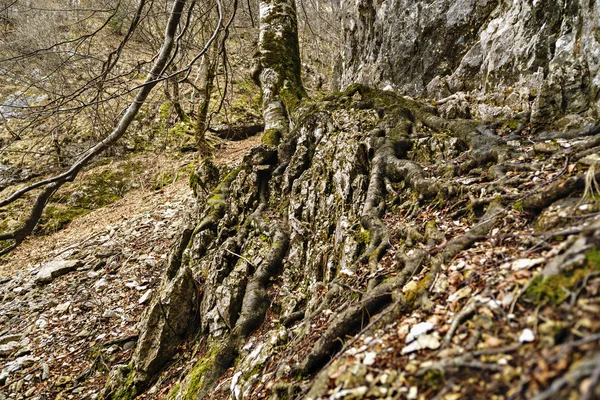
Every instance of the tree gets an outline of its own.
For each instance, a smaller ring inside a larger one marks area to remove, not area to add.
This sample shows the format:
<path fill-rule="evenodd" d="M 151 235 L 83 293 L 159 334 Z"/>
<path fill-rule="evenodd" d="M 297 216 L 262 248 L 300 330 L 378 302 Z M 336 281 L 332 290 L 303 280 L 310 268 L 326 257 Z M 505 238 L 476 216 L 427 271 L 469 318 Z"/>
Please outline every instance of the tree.
<path fill-rule="evenodd" d="M 302 98 L 306 96 L 301 80 L 301 64 L 298 37 L 297 16 L 295 0 L 267 0 L 259 2 L 260 10 L 260 25 L 259 48 L 257 56 L 257 65 L 254 75 L 262 90 L 263 102 L 263 115 L 265 122 L 265 131 L 263 141 L 274 145 L 278 144 L 282 136 L 286 136 L 289 132 L 290 117 L 297 108 Z"/>
<path fill-rule="evenodd" d="M 131 19 L 129 27 L 116 49 L 110 51 L 102 62 L 92 65 L 100 68 L 95 76 L 68 85 L 67 89 L 51 87 L 43 82 L 49 75 L 39 80 L 32 72 L 31 85 L 46 93 L 47 100 L 43 105 L 32 107 L 34 114 L 26 128 L 38 121 L 53 121 L 48 115 L 58 116 L 56 126 L 51 129 L 59 163 L 65 165 L 64 156 L 61 152 L 59 127 L 74 119 L 76 115 L 92 109 L 99 118 L 108 118 L 98 110 L 110 101 L 131 93 L 136 93 L 108 135 L 80 154 L 66 170 L 56 175 L 25 186 L 0 201 L 0 207 L 4 207 L 22 198 L 30 192 L 41 189 L 30 210 L 29 214 L 15 230 L 0 234 L 0 240 L 9 243 L 0 250 L 0 255 L 10 252 L 32 233 L 47 203 L 62 185 L 75 179 L 81 170 L 100 154 L 120 139 L 133 121 L 154 87 L 161 82 L 188 76 L 196 60 L 200 59 L 216 40 L 219 31 L 224 29 L 221 16 L 213 29 L 213 33 L 188 64 L 175 71 L 168 73 L 182 47 L 181 39 L 188 29 L 195 3 L 186 8 L 186 0 L 174 1 L 167 20 L 163 38 L 153 63 L 143 83 L 126 89 L 119 93 L 113 84 L 131 73 L 118 71 L 114 77 L 112 72 L 119 69 L 119 63 L 123 50 L 149 12 L 146 0 L 141 0 Z M 69 74 L 69 61 L 75 60 L 74 68 L 83 68 L 95 58 L 90 53 L 78 58 L 78 49 L 113 22 L 120 11 L 120 2 L 115 9 L 92 9 L 92 15 L 99 12 L 111 13 L 92 33 L 86 33 L 77 38 L 61 40 L 58 36 L 46 44 L 34 43 L 42 48 L 19 47 L 9 40 L 5 44 L 12 54 L 0 61 L 6 64 L 11 63 L 15 69 L 22 60 L 33 58 L 48 68 L 48 60 L 55 62 L 50 64 L 51 74 Z M 67 46 L 64 59 L 58 50 Z M 14 134 L 16 140 L 23 135 Z M 186 13 L 188 18 L 181 24 Z M 16 1 L 6 7 L 15 6 Z M 88 14 L 83 20 L 90 19 Z M 33 44 L 26 42 L 26 47 Z"/>

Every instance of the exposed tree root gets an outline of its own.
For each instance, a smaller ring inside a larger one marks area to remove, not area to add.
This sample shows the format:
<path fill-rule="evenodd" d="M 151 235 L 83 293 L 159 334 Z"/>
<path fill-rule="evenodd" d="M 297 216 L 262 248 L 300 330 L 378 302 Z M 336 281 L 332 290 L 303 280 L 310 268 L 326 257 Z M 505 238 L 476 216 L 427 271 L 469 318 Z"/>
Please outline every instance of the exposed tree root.
<path fill-rule="evenodd" d="M 194 229 L 185 230 L 180 243 L 172 252 L 171 263 L 189 267 L 202 285 L 199 335 L 208 338 L 206 352 L 182 381 L 175 398 L 208 398 L 223 375 L 234 363 L 236 371 L 231 386 L 242 385 L 250 394 L 264 368 L 270 377 L 259 384 L 271 394 L 300 395 L 310 390 L 307 383 L 294 383 L 299 376 L 314 384 L 308 395 L 322 396 L 329 383 L 330 370 L 363 335 L 373 335 L 416 311 L 431 313 L 433 300 L 444 295 L 435 282 L 450 279 L 448 268 L 462 254 L 482 248 L 493 229 L 515 216 L 518 198 L 524 210 L 538 210 L 574 192 L 584 190 L 585 175 L 561 178 L 558 173 L 548 185 L 531 188 L 530 176 L 548 165 L 538 160 L 518 164 L 506 138 L 498 136 L 492 127 L 481 127 L 469 120 L 448 121 L 436 116 L 428 106 L 357 85 L 319 105 L 307 106 L 302 121 L 277 148 L 264 146 L 248 155 L 240 167 L 235 167 L 216 184 L 198 175 L 200 214 Z M 486 349 L 434 364 L 430 368 L 445 371 L 467 368 L 494 373 L 502 371 L 502 365 L 477 359 Z M 475 313 L 479 319 L 483 305 L 474 300 L 464 304 L 445 333 L 444 345 L 453 346 L 459 326 Z M 461 227 L 452 238 L 432 215 L 443 208 Z M 595 241 L 586 239 L 586 245 L 576 252 L 579 260 Z M 480 349 L 479 336 L 474 334 L 468 348 Z M 489 349 L 490 353 L 516 351 L 520 347 Z M 563 156 L 545 158 L 560 168 Z M 597 229 L 573 232 L 590 238 Z M 575 254 L 574 250 L 556 258 L 556 263 Z M 598 146 L 593 135 L 587 145 Z M 578 146 L 575 155 L 588 150 Z"/>

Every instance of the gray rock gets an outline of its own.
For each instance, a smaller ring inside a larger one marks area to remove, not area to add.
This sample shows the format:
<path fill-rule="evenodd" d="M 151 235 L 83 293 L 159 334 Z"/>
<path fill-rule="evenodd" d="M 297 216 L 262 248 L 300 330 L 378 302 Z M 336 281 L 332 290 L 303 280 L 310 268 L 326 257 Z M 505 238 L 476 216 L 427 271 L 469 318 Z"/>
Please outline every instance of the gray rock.
<path fill-rule="evenodd" d="M 17 341 L 12 341 L 4 344 L 0 344 L 0 357 L 6 357 L 18 350 L 21 344 Z"/>
<path fill-rule="evenodd" d="M 136 370 L 148 375 L 152 375 L 173 356 L 193 318 L 193 309 L 196 299 L 194 280 L 191 270 L 187 267 L 179 270 L 177 274 L 172 280 L 166 281 L 161 289 L 143 315 L 140 322 L 140 334 L 138 344 L 133 357 L 133 364 Z"/>
<path fill-rule="evenodd" d="M 7 335 L 0 336 L 0 344 L 5 344 L 11 342 L 17 341 L 17 342 L 21 340 L 21 335 L 17 334 L 5 334 Z"/>
<path fill-rule="evenodd" d="M 123 346 L 123 350 L 128 350 L 134 348 L 136 344 L 136 341 L 127 341 Z"/>
<path fill-rule="evenodd" d="M 49 367 L 47 363 L 42 363 L 42 374 L 41 379 L 43 380 L 47 380 L 50 376 Z"/>
<path fill-rule="evenodd" d="M 341 8 L 349 10 L 343 19 L 343 45 L 336 79 L 342 89 L 353 83 L 358 82 L 382 88 L 390 85 L 405 95 L 439 98 L 447 95 L 447 91 L 477 92 L 486 96 L 507 91 L 519 93 L 505 100 L 510 107 L 531 107 L 533 121 L 543 122 L 562 114 L 588 113 L 591 119 L 600 109 L 600 103 L 596 95 L 600 87 L 600 41 L 596 33 L 600 24 L 600 3 L 586 0 L 558 0 L 551 2 L 533 2 L 529 0 L 502 2 L 495 0 L 386 0 L 382 1 L 359 0 L 346 2 Z"/>
<path fill-rule="evenodd" d="M 50 282 L 54 279 L 76 269 L 82 265 L 81 260 L 55 260 L 44 264 L 36 275 L 35 279 L 36 283 L 41 284 Z"/>
<path fill-rule="evenodd" d="M 101 290 L 107 287 L 108 287 L 109 283 L 105 278 L 101 278 L 101 279 L 97 281 L 94 285 L 95 290 Z"/>
<path fill-rule="evenodd" d="M 8 362 L 0 373 L 0 385 L 4 385 L 7 379 L 11 374 L 20 370 L 24 368 L 27 368 L 31 366 L 35 363 L 35 358 L 28 356 L 18 357 L 15 361 Z"/>

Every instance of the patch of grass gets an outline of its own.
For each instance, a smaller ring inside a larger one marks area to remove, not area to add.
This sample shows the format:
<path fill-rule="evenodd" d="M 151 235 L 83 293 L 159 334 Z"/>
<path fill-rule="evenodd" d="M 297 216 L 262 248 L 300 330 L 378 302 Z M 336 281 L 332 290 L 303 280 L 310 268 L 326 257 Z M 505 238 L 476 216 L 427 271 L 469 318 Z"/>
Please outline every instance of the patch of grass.
<path fill-rule="evenodd" d="M 44 211 L 44 213 L 41 218 L 35 231 L 36 235 L 46 235 L 54 233 L 60 230 L 76 218 L 84 215 L 90 212 L 90 210 L 78 207 L 71 207 L 60 204 L 48 205 Z"/>
<path fill-rule="evenodd" d="M 600 270 L 600 248 L 590 249 L 586 254 L 586 260 L 588 264 L 589 267 L 595 270 Z"/>
<path fill-rule="evenodd" d="M 522 212 L 524 211 L 523 202 L 522 200 L 519 200 L 514 203 L 513 208 L 515 211 Z"/>

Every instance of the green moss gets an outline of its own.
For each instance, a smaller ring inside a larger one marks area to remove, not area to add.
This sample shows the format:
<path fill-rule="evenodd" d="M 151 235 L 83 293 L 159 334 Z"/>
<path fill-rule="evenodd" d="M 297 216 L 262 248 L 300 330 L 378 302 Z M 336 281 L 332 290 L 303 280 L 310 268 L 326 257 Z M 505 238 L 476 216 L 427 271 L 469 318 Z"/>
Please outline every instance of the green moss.
<path fill-rule="evenodd" d="M 220 347 L 217 343 L 211 347 L 209 349 L 207 353 L 203 358 L 196 362 L 187 376 L 188 383 L 184 390 L 183 399 L 188 400 L 195 400 L 197 395 L 203 387 L 205 375 L 213 368 L 216 360 L 220 353 L 219 351 Z"/>
<path fill-rule="evenodd" d="M 170 115 L 171 111 L 171 106 L 172 106 L 171 102 L 166 102 L 162 104 L 161 105 L 159 109 L 159 117 L 161 121 L 167 121 Z"/>
<path fill-rule="evenodd" d="M 519 200 L 514 203 L 513 208 L 515 211 L 522 212 L 524 211 L 523 202 L 522 200 Z"/>
<path fill-rule="evenodd" d="M 426 388 L 436 391 L 440 390 L 444 386 L 445 380 L 444 375 L 442 371 L 436 369 L 432 369 L 427 371 L 424 376 L 422 381 Z"/>
<path fill-rule="evenodd" d="M 361 228 L 361 230 L 355 234 L 355 239 L 358 243 L 368 245 L 371 241 L 371 239 L 370 232 Z"/>
<path fill-rule="evenodd" d="M 596 248 L 590 250 L 586 252 L 586 260 L 588 264 L 589 267 L 595 270 L 600 270 L 600 248 Z"/>
<path fill-rule="evenodd" d="M 131 371 L 128 376 L 124 384 L 119 388 L 115 394 L 111 396 L 111 400 L 131 400 L 135 399 L 137 395 L 137 391 L 135 381 L 135 372 Z"/>
<path fill-rule="evenodd" d="M 276 129 L 270 129 L 266 131 L 265 131 L 262 137 L 261 136 L 261 141 L 262 143 L 273 147 L 278 146 L 281 140 L 282 135 L 280 130 Z"/>
<path fill-rule="evenodd" d="M 261 37 L 259 58 L 263 68 L 270 68 L 276 71 L 279 76 L 275 86 L 288 112 L 291 113 L 295 111 L 306 94 L 301 82 L 301 64 L 297 31 L 297 23 L 295 13 L 290 13 L 286 2 L 272 0 L 269 15 L 261 20 L 261 25 L 276 25 L 278 29 L 266 30 Z M 287 21 L 283 25 L 281 21 Z"/>
<path fill-rule="evenodd" d="M 416 301 L 422 294 L 426 292 L 432 279 L 430 275 L 426 275 L 423 279 L 419 281 L 414 289 L 407 291 L 404 295 L 406 304 L 413 305 Z"/>
<path fill-rule="evenodd" d="M 167 399 L 173 399 L 176 397 L 180 390 L 180 383 L 176 383 L 170 390 L 167 396 Z"/>
<path fill-rule="evenodd" d="M 157 174 L 154 180 L 152 187 L 155 190 L 159 190 L 166 186 L 167 186 L 178 180 L 182 176 L 190 175 L 190 187 L 195 188 L 195 184 L 193 186 L 191 180 L 194 175 L 193 171 L 194 169 L 194 163 L 190 163 L 185 166 L 174 171 L 170 170 L 163 171 Z"/>
<path fill-rule="evenodd" d="M 512 131 L 516 130 L 521 123 L 521 121 L 517 120 L 509 120 L 505 122 L 502 127 Z"/>
<path fill-rule="evenodd" d="M 178 121 L 169 131 L 169 135 L 173 137 L 178 138 L 186 139 L 190 136 L 193 136 L 195 131 L 193 124 L 183 121 Z"/>
<path fill-rule="evenodd" d="M 571 270 L 564 271 L 559 274 L 545 278 L 540 274 L 535 277 L 530 283 L 524 295 L 525 298 L 530 300 L 537 304 L 546 302 L 554 306 L 562 303 L 575 288 L 591 273 L 595 271 L 600 271 L 600 249 L 589 250 L 586 256 L 587 264 L 581 267 Z"/>
<path fill-rule="evenodd" d="M 38 224 L 36 231 L 36 235 L 47 235 L 59 231 L 76 218 L 86 214 L 91 211 L 77 207 L 70 207 L 60 204 L 55 205 L 49 205 L 45 208 L 44 213 Z"/>

